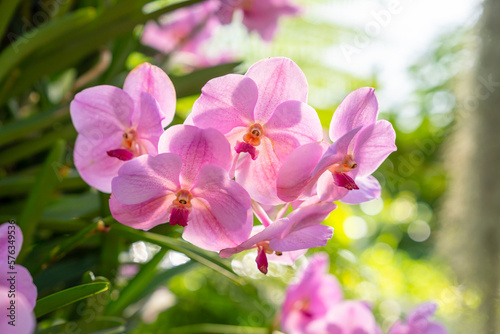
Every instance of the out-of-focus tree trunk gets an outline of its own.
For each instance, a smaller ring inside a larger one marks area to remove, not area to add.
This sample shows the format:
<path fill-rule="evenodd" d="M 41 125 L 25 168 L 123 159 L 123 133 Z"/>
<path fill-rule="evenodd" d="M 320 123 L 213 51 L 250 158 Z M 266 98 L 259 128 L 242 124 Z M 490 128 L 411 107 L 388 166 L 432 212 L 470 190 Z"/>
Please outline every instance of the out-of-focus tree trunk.
<path fill-rule="evenodd" d="M 459 108 L 457 128 L 449 143 L 448 154 L 446 158 L 450 173 L 449 190 L 441 212 L 442 229 L 439 236 L 439 244 L 454 266 L 461 280 L 481 290 L 481 305 L 473 320 L 463 317 L 458 321 L 464 324 L 459 329 L 460 333 L 500 333 L 499 321 L 500 287 L 500 16 L 500 0 L 485 0 L 483 5 L 484 9 L 479 28 L 479 40 L 476 51 L 476 63 L 466 88 L 459 96 Z M 476 323 L 471 328 L 465 324 L 472 320 Z"/>

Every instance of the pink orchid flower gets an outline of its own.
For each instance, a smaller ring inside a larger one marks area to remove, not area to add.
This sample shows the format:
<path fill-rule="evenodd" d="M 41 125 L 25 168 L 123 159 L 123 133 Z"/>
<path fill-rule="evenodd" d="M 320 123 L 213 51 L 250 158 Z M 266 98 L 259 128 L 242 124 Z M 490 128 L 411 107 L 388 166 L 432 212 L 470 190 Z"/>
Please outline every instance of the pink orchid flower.
<path fill-rule="evenodd" d="M 389 331 L 389 334 L 447 334 L 447 330 L 443 326 L 438 323 L 430 321 L 429 318 L 435 313 L 437 306 L 435 303 L 425 303 L 416 307 L 407 317 L 406 322 L 398 321 L 394 324 Z"/>
<path fill-rule="evenodd" d="M 220 5 L 219 1 L 211 0 L 177 10 L 160 18 L 161 23 L 160 25 L 153 21 L 148 22 L 145 26 L 141 41 L 145 45 L 155 48 L 165 54 L 169 54 L 175 51 L 180 51 L 192 54 L 199 54 L 201 45 L 209 39 L 212 35 L 213 31 L 220 23 L 215 14 Z"/>
<path fill-rule="evenodd" d="M 243 23 L 249 31 L 257 31 L 263 40 L 267 41 L 271 41 L 277 29 L 277 24 L 280 16 L 295 15 L 299 13 L 300 9 L 287 0 L 222 0 L 221 7 L 218 12 L 219 19 L 224 24 L 229 24 L 232 20 L 234 12 L 241 9 L 243 13 Z"/>
<path fill-rule="evenodd" d="M 0 333 L 30 334 L 34 332 L 36 324 L 36 320 L 33 311 L 36 303 L 37 295 L 37 289 L 28 270 L 24 267 L 17 264 L 13 264 L 22 246 L 23 238 L 22 233 L 19 227 L 9 223 L 0 224 L 0 293 L 2 297 L 0 300 L 0 316 L 2 320 L 0 323 Z M 14 302 L 14 317 L 11 316 L 12 302 Z"/>
<path fill-rule="evenodd" d="M 76 95 L 70 106 L 70 111 L 73 123 L 79 134 L 75 143 L 74 158 L 75 165 L 83 179 L 90 185 L 103 192 L 111 193 L 111 179 L 117 175 L 118 169 L 127 161 L 144 154 L 156 155 L 159 137 L 163 132 L 163 127 L 171 122 L 175 113 L 176 96 L 174 88 L 168 76 L 158 67 L 145 63 L 135 68 L 126 78 L 123 90 L 116 87 L 106 85 L 98 86 L 86 89 Z"/>
<path fill-rule="evenodd" d="M 214 129 L 201 129 L 192 126 L 178 125 L 170 128 L 161 136 L 158 147 L 159 154 L 155 156 L 145 155 L 125 163 L 118 172 L 118 176 L 112 180 L 112 195 L 110 199 L 110 207 L 113 217 L 119 222 L 137 229 L 148 230 L 157 225 L 168 222 L 172 225 L 184 226 L 183 238 L 193 244 L 205 249 L 216 251 L 237 245 L 248 238 L 252 227 L 251 201 L 247 192 L 238 184 L 229 178 L 227 172 L 231 164 L 231 155 L 229 143 L 221 133 Z"/>
<path fill-rule="evenodd" d="M 290 285 L 287 290 L 281 313 L 281 324 L 282 330 L 289 334 L 381 334 L 380 330 L 370 309 L 366 303 L 359 301 L 343 300 L 343 294 L 339 283 L 335 276 L 328 274 L 328 255 L 324 253 L 319 253 L 312 256 L 309 264 L 302 274 L 298 283 Z"/>
<path fill-rule="evenodd" d="M 308 85 L 304 74 L 291 59 L 275 57 L 259 61 L 251 67 L 245 75 L 231 74 L 210 80 L 203 88 L 200 98 L 194 104 L 192 113 L 187 118 L 185 124 L 191 124 L 203 128 L 214 128 L 225 134 L 235 151 L 235 159 L 241 153 L 247 153 L 236 164 L 236 181 L 242 185 L 257 202 L 273 205 L 283 203 L 276 195 L 276 179 L 282 163 L 295 148 L 305 144 L 320 141 L 323 136 L 321 124 L 316 111 L 307 104 Z"/>
<path fill-rule="evenodd" d="M 311 256 L 309 264 L 303 272 L 298 282 L 291 285 L 287 288 L 285 300 L 282 307 L 281 316 L 281 329 L 287 333 L 293 334 L 296 333 L 308 333 L 308 328 L 314 322 L 325 318 L 330 308 L 341 301 L 343 297 L 342 290 L 338 281 L 335 276 L 328 274 L 329 259 L 325 253 L 318 253 Z"/>
<path fill-rule="evenodd" d="M 267 218 L 262 221 L 265 227 L 262 231 L 261 226 L 253 230 L 259 231 L 250 238 L 236 247 L 224 249 L 220 252 L 220 257 L 227 258 L 234 254 L 250 249 L 257 248 L 257 254 L 256 261 L 258 269 L 263 273 L 266 274 L 268 270 L 268 255 L 282 256 L 284 252 L 291 252 L 298 251 L 314 247 L 320 247 L 325 246 L 327 242 L 333 235 L 333 228 L 329 226 L 321 225 L 321 223 L 336 207 L 334 203 L 319 202 L 314 198 L 306 202 L 284 218 L 279 219 L 270 224 Z M 291 260 L 298 255 L 302 255 L 302 251 L 301 254 L 292 254 Z M 262 212 L 258 216 L 262 217 Z"/>
<path fill-rule="evenodd" d="M 368 304 L 364 302 L 351 300 L 346 300 L 337 304 L 330 308 L 327 316 L 326 317 L 326 329 L 323 333 L 330 334 L 381 334 L 381 331 Z M 318 330 L 314 333 L 320 333 Z M 314 329 L 314 325 L 310 327 Z"/>
<path fill-rule="evenodd" d="M 330 127 L 330 138 L 334 143 L 328 146 L 323 143 L 311 143 L 297 148 L 284 162 L 277 179 L 277 193 L 280 199 L 287 202 L 293 201 L 308 196 L 316 190 L 321 200 L 326 201 L 341 200 L 346 203 L 355 204 L 380 197 L 381 187 L 377 180 L 371 175 L 387 157 L 390 153 L 396 150 L 395 141 L 395 132 L 391 124 L 384 120 L 376 121 L 378 110 L 378 105 L 373 88 L 361 88 L 348 95 L 340 105 L 334 115 Z"/>

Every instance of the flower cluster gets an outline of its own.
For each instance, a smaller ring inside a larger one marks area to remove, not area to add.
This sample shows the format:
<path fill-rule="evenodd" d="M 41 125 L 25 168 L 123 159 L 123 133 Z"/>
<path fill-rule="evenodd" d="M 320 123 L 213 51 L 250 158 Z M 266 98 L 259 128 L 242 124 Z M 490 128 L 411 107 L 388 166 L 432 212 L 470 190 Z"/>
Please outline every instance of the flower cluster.
<path fill-rule="evenodd" d="M 317 253 L 310 258 L 309 264 L 302 273 L 297 283 L 289 285 L 281 313 L 281 329 L 289 334 L 381 334 L 382 332 L 376 321 L 369 304 L 365 302 L 356 300 L 343 300 L 343 294 L 339 283 L 335 276 L 328 274 L 328 255 L 323 253 Z M 439 324 L 428 319 L 434 314 L 437 306 L 433 303 L 424 303 L 413 310 L 408 316 L 406 322 L 396 321 L 389 330 L 389 334 L 447 334 L 446 328 Z"/>
<path fill-rule="evenodd" d="M 232 55 L 227 52 L 215 57 L 209 57 L 204 54 L 203 47 L 208 40 L 212 37 L 219 26 L 230 24 L 233 20 L 235 13 L 242 13 L 242 24 L 251 32 L 256 31 L 264 41 L 271 41 L 275 35 L 280 17 L 295 15 L 300 12 L 299 8 L 286 0 L 210 0 L 175 11 L 160 18 L 159 23 L 150 20 L 145 26 L 141 41 L 145 45 L 153 48 L 165 54 L 173 55 L 173 61 L 196 67 L 211 66 L 232 60 Z"/>
<path fill-rule="evenodd" d="M 175 105 L 175 93 L 167 76 L 160 69 L 149 64 L 142 64 L 127 77 L 124 90 L 109 86 L 94 87 L 79 93 L 71 104 L 71 115 L 79 134 L 75 148 L 75 164 L 83 178 L 91 185 L 105 192 L 111 192 L 110 207 L 113 217 L 121 223 L 139 229 L 147 230 L 164 223 L 182 226 L 184 239 L 202 248 L 219 252 L 223 258 L 248 249 L 257 249 L 256 262 L 259 270 L 267 274 L 268 260 L 276 260 L 290 264 L 309 248 L 323 246 L 333 236 L 333 229 L 320 223 L 337 207 L 333 202 L 359 203 L 380 197 L 380 183 L 371 175 L 395 148 L 395 133 L 389 121 L 377 120 L 378 106 L 373 88 L 361 88 L 348 95 L 335 112 L 330 127 L 331 145 L 323 139 L 323 131 L 317 112 L 307 104 L 308 88 L 306 77 L 294 62 L 286 58 L 268 58 L 253 64 L 245 75 L 231 74 L 209 80 L 184 124 L 162 129 L 172 121 Z M 253 214 L 263 223 L 253 227 Z"/>

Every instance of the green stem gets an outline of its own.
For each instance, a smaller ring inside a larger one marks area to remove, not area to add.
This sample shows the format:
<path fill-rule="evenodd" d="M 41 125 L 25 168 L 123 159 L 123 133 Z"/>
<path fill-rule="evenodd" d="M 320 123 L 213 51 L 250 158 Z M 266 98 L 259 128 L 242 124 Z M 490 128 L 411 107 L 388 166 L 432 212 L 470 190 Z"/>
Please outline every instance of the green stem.
<path fill-rule="evenodd" d="M 180 252 L 184 254 L 193 260 L 202 264 L 216 271 L 230 279 L 235 283 L 239 285 L 245 284 L 245 281 L 240 277 L 234 273 L 228 261 L 219 257 L 216 253 L 205 251 L 185 241 L 149 232 L 137 230 L 117 222 L 108 217 L 103 221 L 111 223 L 111 232 L 114 232 L 137 241 L 140 240 L 145 241 Z"/>

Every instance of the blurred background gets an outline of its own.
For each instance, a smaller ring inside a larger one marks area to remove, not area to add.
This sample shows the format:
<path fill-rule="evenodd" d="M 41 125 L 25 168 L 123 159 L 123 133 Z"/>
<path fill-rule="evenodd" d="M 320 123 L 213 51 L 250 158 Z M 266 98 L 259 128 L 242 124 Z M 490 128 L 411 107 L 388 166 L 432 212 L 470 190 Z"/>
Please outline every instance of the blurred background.
<path fill-rule="evenodd" d="M 235 256 L 227 269 L 223 260 L 216 271 L 182 254 L 182 248 L 158 246 L 144 241 L 144 235 L 125 232 L 94 233 L 98 219 L 109 216 L 106 196 L 89 187 L 80 179 L 71 159 L 76 133 L 70 119 L 68 105 L 77 91 L 103 83 L 121 87 L 128 72 L 144 60 L 163 68 L 173 80 L 178 96 L 175 123 L 182 123 L 207 80 L 232 72 L 243 73 L 253 63 L 268 56 L 286 56 L 300 65 L 309 82 L 309 102 L 317 111 L 326 130 L 337 106 L 350 91 L 363 86 L 375 86 L 380 108 L 380 117 L 391 121 L 397 132 L 397 150 L 374 174 L 384 187 L 381 199 L 354 206 L 341 204 L 324 222 L 335 228 L 334 236 L 323 250 L 331 256 L 331 272 L 339 278 L 347 298 L 368 300 L 383 330 L 420 302 L 431 300 L 438 304 L 437 318 L 453 333 L 497 333 L 499 328 L 500 208 L 500 93 L 500 1 L 494 0 L 420 0 L 293 0 L 301 10 L 297 15 L 281 16 L 275 37 L 269 42 L 245 28 L 238 13 L 230 25 L 211 24 L 210 13 L 200 12 L 201 19 L 190 27 L 189 39 L 204 30 L 203 42 L 191 46 L 186 36 L 174 37 L 151 19 L 165 26 L 172 25 L 179 8 L 200 1 L 90 0 L 1 0 L 0 5 L 0 216 L 3 222 L 14 218 L 26 234 L 22 262 L 32 272 L 40 297 L 86 281 L 103 280 L 113 283 L 104 300 L 98 298 L 71 305 L 39 319 L 41 333 L 64 332 L 63 323 L 72 321 L 87 332 L 106 329 L 134 333 L 221 333 L 229 327 L 192 327 L 193 324 L 213 323 L 237 326 L 227 333 L 266 333 L 277 325 L 275 319 L 283 299 L 285 286 L 308 260 L 301 257 L 293 268 L 271 263 L 267 277 L 257 272 L 251 254 Z M 177 238 L 180 230 L 162 225 L 152 232 Z M 233 271 L 252 282 L 241 285 L 230 275 Z"/>

